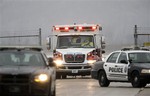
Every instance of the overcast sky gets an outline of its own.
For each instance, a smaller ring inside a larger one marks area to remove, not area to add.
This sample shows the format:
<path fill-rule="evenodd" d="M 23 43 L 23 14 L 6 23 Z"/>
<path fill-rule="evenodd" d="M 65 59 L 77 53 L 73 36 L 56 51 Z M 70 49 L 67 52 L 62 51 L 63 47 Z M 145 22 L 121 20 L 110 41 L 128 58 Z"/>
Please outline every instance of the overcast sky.
<path fill-rule="evenodd" d="M 46 37 L 51 34 L 51 27 L 54 25 L 63 24 L 84 23 L 90 23 L 99 24 L 103 27 L 103 31 L 102 32 L 106 38 L 106 41 L 108 45 L 113 45 L 118 44 L 120 45 L 133 44 L 134 39 L 133 38 L 134 29 L 134 25 L 137 25 L 143 27 L 150 27 L 150 0 L 0 0 L 0 34 L 1 36 L 13 34 L 28 34 L 27 32 L 23 31 L 22 32 L 19 30 L 38 30 L 38 28 L 42 28 L 42 37 L 44 41 Z"/>

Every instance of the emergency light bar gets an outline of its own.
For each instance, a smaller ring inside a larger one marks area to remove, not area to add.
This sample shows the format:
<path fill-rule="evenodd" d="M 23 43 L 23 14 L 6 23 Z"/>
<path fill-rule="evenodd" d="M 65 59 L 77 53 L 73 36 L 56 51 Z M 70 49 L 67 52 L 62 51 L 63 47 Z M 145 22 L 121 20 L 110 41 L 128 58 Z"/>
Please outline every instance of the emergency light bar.
<path fill-rule="evenodd" d="M 76 31 L 80 32 L 89 31 L 93 31 L 93 32 L 97 30 L 102 30 L 102 27 L 96 24 L 79 24 L 77 25 L 59 25 L 53 26 L 53 30 L 57 32 L 63 32 Z"/>

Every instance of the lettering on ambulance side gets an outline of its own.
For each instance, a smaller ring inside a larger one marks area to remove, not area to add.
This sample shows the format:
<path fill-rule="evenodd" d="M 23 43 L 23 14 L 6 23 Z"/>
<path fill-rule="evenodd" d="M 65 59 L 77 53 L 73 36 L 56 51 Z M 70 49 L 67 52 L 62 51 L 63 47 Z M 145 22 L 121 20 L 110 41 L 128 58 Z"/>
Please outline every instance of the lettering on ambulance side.
<path fill-rule="evenodd" d="M 114 72 L 123 73 L 123 68 L 119 68 L 109 67 L 109 72 Z"/>

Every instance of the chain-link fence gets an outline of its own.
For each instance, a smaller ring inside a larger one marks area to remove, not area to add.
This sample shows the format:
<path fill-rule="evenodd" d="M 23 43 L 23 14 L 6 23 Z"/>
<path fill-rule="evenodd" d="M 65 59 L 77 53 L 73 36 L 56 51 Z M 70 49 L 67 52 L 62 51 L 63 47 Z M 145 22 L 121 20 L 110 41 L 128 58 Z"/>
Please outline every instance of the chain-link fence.
<path fill-rule="evenodd" d="M 40 30 L 26 30 L 22 31 L 24 30 L 20 31 L 12 32 L 8 31 L 10 32 L 6 31 L 8 32 L 4 31 L 5 32 L 2 32 L 6 34 L 0 36 L 0 46 L 37 46 L 41 45 L 40 46 L 42 45 L 41 42 L 42 44 L 41 39 L 41 28 L 38 29 Z M 13 33 L 15 34 L 10 34 Z"/>

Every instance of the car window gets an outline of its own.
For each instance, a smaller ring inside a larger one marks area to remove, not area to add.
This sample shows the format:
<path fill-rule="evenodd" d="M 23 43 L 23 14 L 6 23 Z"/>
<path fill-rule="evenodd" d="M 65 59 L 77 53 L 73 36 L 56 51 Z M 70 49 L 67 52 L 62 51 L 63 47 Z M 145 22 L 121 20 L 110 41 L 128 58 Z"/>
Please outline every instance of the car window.
<path fill-rule="evenodd" d="M 38 53 L 34 52 L 1 52 L 0 54 L 0 58 L 1 62 L 0 60 L 0 65 L 26 65 L 31 66 L 40 65 L 44 65 L 45 64 L 44 59 L 42 56 L 42 54 L 41 54 L 37 52 Z"/>
<path fill-rule="evenodd" d="M 106 62 L 115 63 L 120 52 L 116 52 L 111 54 Z"/>
<path fill-rule="evenodd" d="M 149 63 L 150 61 L 150 53 L 129 53 L 129 60 L 133 61 L 131 62 L 134 63 Z"/>
<path fill-rule="evenodd" d="M 127 61 L 127 58 L 126 53 L 121 53 L 118 60 L 118 63 L 121 63 L 121 60 L 123 60 Z"/>

